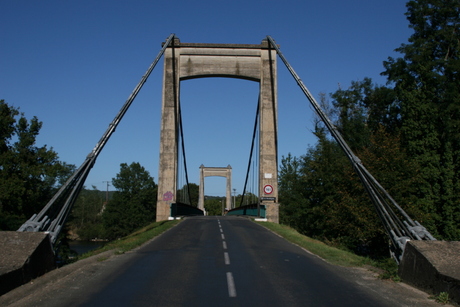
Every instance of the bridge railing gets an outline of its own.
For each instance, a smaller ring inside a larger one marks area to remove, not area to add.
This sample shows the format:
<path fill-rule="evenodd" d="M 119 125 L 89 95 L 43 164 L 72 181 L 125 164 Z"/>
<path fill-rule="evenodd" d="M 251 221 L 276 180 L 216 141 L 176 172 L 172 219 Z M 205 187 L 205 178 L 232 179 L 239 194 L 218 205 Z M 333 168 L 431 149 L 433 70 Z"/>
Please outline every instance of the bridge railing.
<path fill-rule="evenodd" d="M 241 215 L 258 217 L 262 218 L 266 218 L 266 207 L 265 205 L 251 204 L 235 208 L 228 211 L 226 215 Z"/>
<path fill-rule="evenodd" d="M 200 209 L 196 207 L 186 204 L 178 202 L 176 203 L 171 203 L 170 206 L 170 217 L 174 218 L 178 217 L 187 216 L 203 216 L 204 212 Z"/>

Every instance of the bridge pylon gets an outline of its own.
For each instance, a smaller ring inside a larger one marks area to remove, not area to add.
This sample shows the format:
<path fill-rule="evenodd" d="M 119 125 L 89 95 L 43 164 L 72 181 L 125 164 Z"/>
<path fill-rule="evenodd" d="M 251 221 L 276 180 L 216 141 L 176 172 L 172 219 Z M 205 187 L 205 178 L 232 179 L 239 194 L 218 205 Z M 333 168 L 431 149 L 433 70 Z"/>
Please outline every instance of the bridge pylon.
<path fill-rule="evenodd" d="M 227 167 L 206 167 L 202 164 L 200 167 L 200 178 L 199 191 L 198 208 L 204 211 L 205 210 L 204 205 L 205 195 L 204 182 L 205 177 L 213 176 L 222 177 L 226 177 L 226 208 L 232 209 L 231 194 L 232 181 L 231 177 L 232 175 L 232 168 L 229 164 Z"/>
<path fill-rule="evenodd" d="M 277 150 L 277 84 L 276 51 L 267 40 L 263 40 L 261 44 L 219 44 L 183 43 L 176 37 L 169 45 L 164 54 L 163 90 L 162 95 L 162 112 L 160 144 L 160 155 L 158 183 L 157 221 L 169 219 L 170 204 L 176 202 L 177 184 L 178 156 L 179 100 L 180 82 L 188 79 L 210 77 L 226 77 L 243 79 L 256 82 L 260 84 L 259 121 L 259 194 L 262 204 L 266 205 L 268 221 L 279 223 L 278 197 Z"/>

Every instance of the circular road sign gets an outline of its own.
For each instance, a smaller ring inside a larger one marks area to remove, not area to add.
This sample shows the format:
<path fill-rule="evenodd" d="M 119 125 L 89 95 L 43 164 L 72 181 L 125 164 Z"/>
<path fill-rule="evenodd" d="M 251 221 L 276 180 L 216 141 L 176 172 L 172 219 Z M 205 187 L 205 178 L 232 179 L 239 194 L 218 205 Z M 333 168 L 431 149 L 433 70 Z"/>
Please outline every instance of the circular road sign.
<path fill-rule="evenodd" d="M 265 185 L 264 188 L 264 193 L 267 194 L 271 194 L 273 191 L 273 187 L 270 185 Z"/>

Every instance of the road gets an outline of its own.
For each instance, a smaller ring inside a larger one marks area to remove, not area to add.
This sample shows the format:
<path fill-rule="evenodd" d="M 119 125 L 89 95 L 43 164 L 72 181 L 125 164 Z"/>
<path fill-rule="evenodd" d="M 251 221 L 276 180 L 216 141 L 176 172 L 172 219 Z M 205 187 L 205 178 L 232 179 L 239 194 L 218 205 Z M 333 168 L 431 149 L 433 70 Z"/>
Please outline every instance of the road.
<path fill-rule="evenodd" d="M 47 280 L 36 279 L 35 285 L 26 285 L 5 295 L 5 301 L 0 300 L 0 305 L 21 306 L 421 306 L 437 306 L 424 293 L 403 285 L 377 279 L 364 269 L 353 269 L 334 266 L 290 243 L 250 220 L 236 217 L 197 217 L 186 219 L 162 235 L 132 252 L 106 259 L 102 256 L 86 265 L 76 263 L 62 270 L 69 272 L 60 277 L 53 270 Z M 36 286 L 32 290 L 26 288 Z"/>

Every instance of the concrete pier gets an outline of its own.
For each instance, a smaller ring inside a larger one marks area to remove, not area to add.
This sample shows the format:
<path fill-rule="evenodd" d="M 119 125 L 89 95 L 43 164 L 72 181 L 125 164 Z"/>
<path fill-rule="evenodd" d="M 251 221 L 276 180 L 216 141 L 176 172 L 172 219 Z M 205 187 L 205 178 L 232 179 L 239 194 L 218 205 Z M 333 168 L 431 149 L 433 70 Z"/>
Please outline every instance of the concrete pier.
<path fill-rule="evenodd" d="M 450 300 L 460 304 L 460 242 L 456 241 L 409 241 L 406 245 L 402 260 L 399 266 L 399 274 L 404 282 L 435 295 L 437 295 L 442 292 L 448 292 Z"/>
<path fill-rule="evenodd" d="M 48 234 L 40 232 L 28 232 L 2 231 L 0 235 L 0 295 L 1 295 L 37 277 L 42 275 L 51 270 L 55 269 L 55 258 L 50 239 Z"/>

